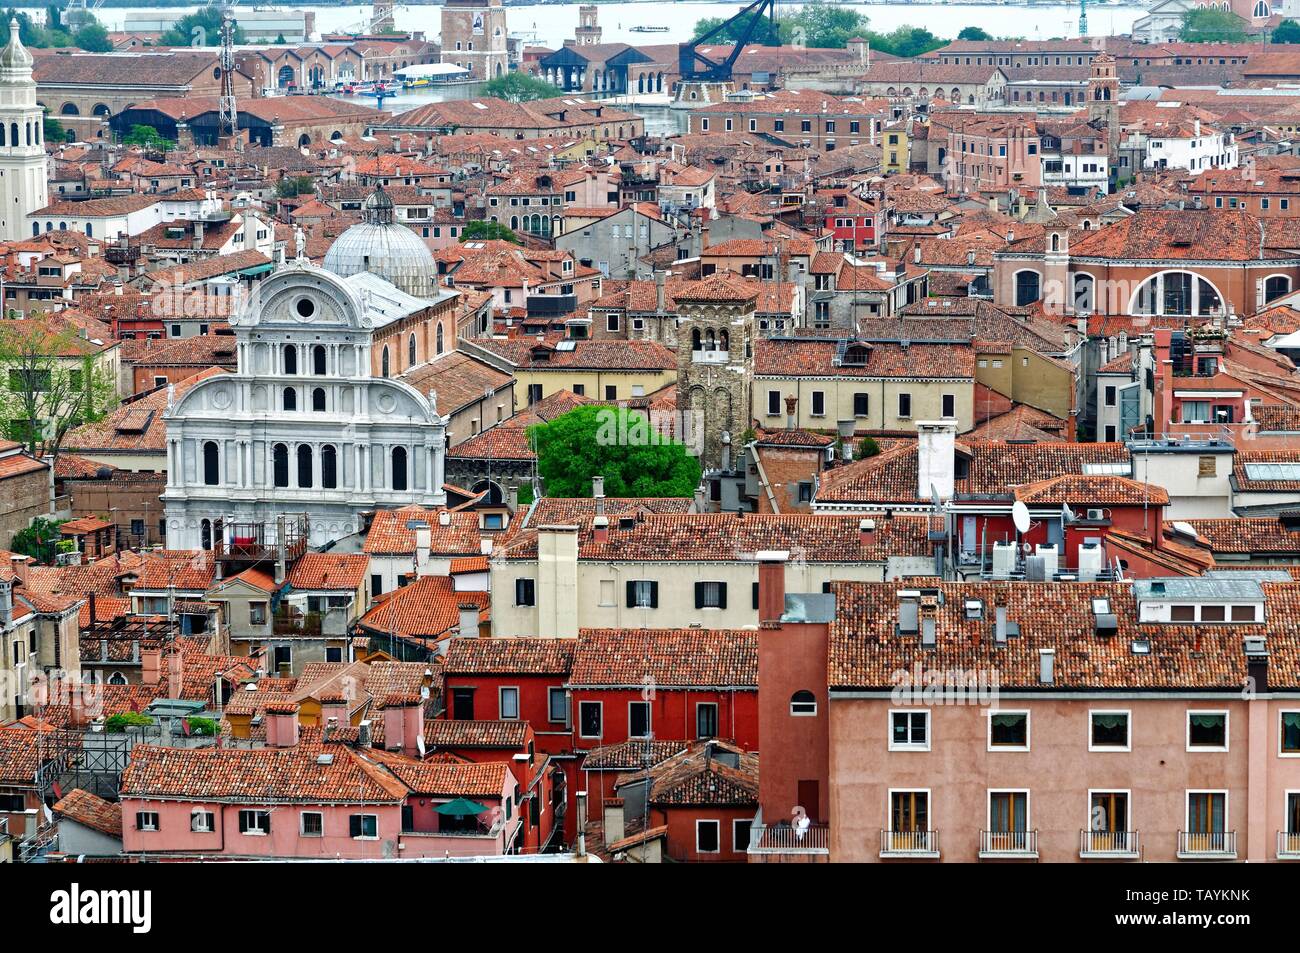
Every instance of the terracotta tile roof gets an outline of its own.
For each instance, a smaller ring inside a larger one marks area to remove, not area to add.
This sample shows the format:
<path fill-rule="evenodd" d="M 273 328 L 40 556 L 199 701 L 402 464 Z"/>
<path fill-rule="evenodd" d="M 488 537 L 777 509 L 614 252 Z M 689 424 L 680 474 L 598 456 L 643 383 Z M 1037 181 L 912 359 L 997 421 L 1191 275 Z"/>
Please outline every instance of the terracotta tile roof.
<path fill-rule="evenodd" d="M 51 808 L 54 813 L 112 837 L 118 838 L 122 837 L 122 808 L 120 803 L 110 803 L 95 795 L 80 788 L 74 788 Z"/>
<path fill-rule="evenodd" d="M 580 631 L 569 682 L 574 688 L 599 686 L 641 688 L 650 680 L 658 688 L 757 688 L 757 633 L 752 630 L 687 629 L 585 629 Z"/>
<path fill-rule="evenodd" d="M 1114 475 L 1092 475 L 1067 474 L 1015 487 L 1014 498 L 1030 505 L 1062 505 L 1087 506 L 1091 505 L 1158 506 L 1169 505 L 1168 492 L 1162 487 Z"/>
<path fill-rule="evenodd" d="M 1213 552 L 1238 555 L 1289 554 L 1300 553 L 1300 533 L 1286 527 L 1276 517 L 1234 517 L 1215 519 L 1191 519 L 1184 521 L 1194 529 L 1199 536 L 1206 540 Z M 1166 528 L 1170 528 L 1174 525 L 1167 521 Z"/>
<path fill-rule="evenodd" d="M 429 525 L 431 540 L 430 551 L 433 556 L 457 556 L 480 555 L 482 534 L 477 513 L 471 510 L 460 511 L 429 509 L 414 504 L 396 509 L 376 511 L 363 546 L 363 553 L 370 555 L 414 555 L 416 548 L 416 530 L 407 527 L 407 522 L 422 521 Z"/>
<path fill-rule="evenodd" d="M 516 418 L 512 418 L 505 424 L 495 426 L 453 446 L 447 452 L 447 458 L 466 459 L 517 460 L 530 461 L 536 459 L 524 427 L 513 425 Z"/>
<path fill-rule="evenodd" d="M 358 625 L 372 632 L 417 641 L 425 644 L 448 634 L 460 624 L 459 608 L 461 604 L 475 604 L 483 611 L 489 604 L 489 594 L 478 592 L 457 592 L 450 577 L 426 576 L 388 594 L 360 619 Z"/>
<path fill-rule="evenodd" d="M 554 343 L 525 338 L 510 340 L 479 340 L 476 344 L 508 361 L 515 366 L 533 371 L 588 369 L 639 371 L 673 371 L 677 366 L 675 353 L 660 343 L 652 341 L 589 340 L 577 342 L 573 350 L 557 350 Z"/>
<path fill-rule="evenodd" d="M 1259 259 L 1260 218 L 1246 211 L 1213 209 L 1173 211 L 1141 209 L 1134 215 L 1097 230 L 1083 233 L 1071 241 L 1070 254 L 1075 259 L 1116 259 L 1128 261 L 1185 259 L 1244 262 Z"/>
<path fill-rule="evenodd" d="M 1300 450 L 1278 449 L 1274 450 L 1260 450 L 1240 451 L 1235 455 L 1232 479 L 1235 488 L 1240 492 L 1300 492 L 1300 478 L 1251 478 L 1248 466 L 1272 463 L 1300 465 Z"/>
<path fill-rule="evenodd" d="M 581 770 L 636 771 L 659 764 L 668 758 L 686 749 L 688 742 L 645 738 L 637 739 L 593 749 L 584 756 Z"/>
<path fill-rule="evenodd" d="M 616 783 L 618 788 L 647 777 L 650 781 L 649 803 L 659 806 L 757 806 L 759 785 L 759 755 L 755 752 L 746 752 L 726 742 L 713 740 L 695 744 L 647 770 L 620 776 Z"/>
<path fill-rule="evenodd" d="M 501 390 L 509 386 L 512 380 L 510 375 L 459 352 L 448 352 L 429 363 L 410 368 L 397 378 L 426 395 L 432 390 L 436 392 L 439 412 L 444 415 L 453 413 L 477 401 L 484 400 L 486 392 Z"/>
<path fill-rule="evenodd" d="M 837 618 L 831 623 L 828 680 L 830 688 L 894 690 L 898 673 L 923 663 L 927 671 L 998 671 L 1000 689 L 1041 690 L 1039 648 L 1055 648 L 1053 691 L 1093 689 L 1240 691 L 1247 674 L 1242 642 L 1246 635 L 1266 636 L 1269 644 L 1269 683 L 1275 689 L 1300 687 L 1300 585 L 1293 583 L 1259 583 L 1266 599 L 1265 624 L 1205 624 L 1139 623 L 1135 583 L 1019 583 L 969 582 L 935 584 L 942 600 L 935 608 L 937 647 L 921 649 L 918 636 L 897 635 L 898 591 L 910 583 L 832 583 Z M 989 610 L 983 619 L 967 619 L 963 602 L 980 598 L 987 608 L 1004 601 L 1021 634 L 995 646 Z M 1092 598 L 1107 598 L 1119 626 L 1112 636 L 1096 636 Z M 1150 652 L 1136 655 L 1130 644 L 1136 639 L 1147 640 Z"/>
<path fill-rule="evenodd" d="M 545 638 L 458 638 L 449 643 L 443 661 L 443 676 L 500 674 L 515 675 L 542 675 L 569 676 L 577 640 Z"/>
<path fill-rule="evenodd" d="M 457 720 L 435 719 L 426 724 L 425 738 L 437 748 L 483 748 L 523 750 L 528 740 L 529 728 L 528 722 L 516 720 Z"/>
<path fill-rule="evenodd" d="M 441 760 L 425 761 L 402 757 L 391 752 L 382 752 L 376 749 L 369 752 L 368 756 L 385 768 L 413 795 L 428 797 L 500 798 L 506 785 L 506 778 L 511 766 L 509 762 L 478 762 L 460 763 Z"/>
<path fill-rule="evenodd" d="M 143 554 L 136 585 L 138 589 L 154 591 L 173 589 L 184 592 L 205 592 L 212 587 L 215 577 L 215 564 L 212 551 L 192 550 L 170 550 Z"/>
<path fill-rule="evenodd" d="M 834 364 L 840 345 L 837 339 L 816 340 L 787 338 L 765 338 L 755 342 L 754 375 L 761 378 L 816 377 L 834 378 L 849 377 L 872 379 L 906 377 L 910 378 L 973 379 L 975 369 L 974 351 L 968 346 L 956 344 L 915 344 L 905 347 L 895 343 L 863 342 L 859 344 L 869 356 L 864 365 Z"/>
<path fill-rule="evenodd" d="M 363 583 L 368 572 L 369 558 L 363 553 L 306 553 L 296 561 L 285 579 L 290 589 L 305 590 L 319 590 L 356 591 Z"/>
<path fill-rule="evenodd" d="M 18 787 L 30 787 L 34 785 L 37 770 L 41 765 L 53 760 L 55 756 L 53 750 L 40 748 L 37 742 L 37 730 L 24 725 L 0 726 L 0 785 L 10 785 Z"/>
<path fill-rule="evenodd" d="M 99 421 L 86 424 L 69 431 L 62 446 L 69 451 L 108 451 L 165 453 L 166 429 L 163 414 L 167 406 L 169 388 L 163 387 L 136 400 L 124 403 Z M 172 389 L 177 400 L 199 381 L 225 372 L 222 368 L 211 367 L 173 385 Z"/>

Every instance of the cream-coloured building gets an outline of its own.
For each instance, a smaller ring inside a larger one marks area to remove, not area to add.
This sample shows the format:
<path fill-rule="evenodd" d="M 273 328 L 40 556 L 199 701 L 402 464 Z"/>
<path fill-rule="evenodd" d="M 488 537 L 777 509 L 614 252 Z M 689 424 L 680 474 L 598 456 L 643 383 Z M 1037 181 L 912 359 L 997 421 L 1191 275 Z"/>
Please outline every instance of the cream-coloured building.
<path fill-rule="evenodd" d="M 761 339 L 756 343 L 751 415 L 760 427 L 771 428 L 788 424 L 792 415 L 794 426 L 808 430 L 835 431 L 841 421 L 852 422 L 854 431 L 916 431 L 916 421 L 955 417 L 960 433 L 974 427 L 975 354 L 968 343 L 914 343 L 793 337 Z M 787 399 L 797 399 L 792 412 Z"/>

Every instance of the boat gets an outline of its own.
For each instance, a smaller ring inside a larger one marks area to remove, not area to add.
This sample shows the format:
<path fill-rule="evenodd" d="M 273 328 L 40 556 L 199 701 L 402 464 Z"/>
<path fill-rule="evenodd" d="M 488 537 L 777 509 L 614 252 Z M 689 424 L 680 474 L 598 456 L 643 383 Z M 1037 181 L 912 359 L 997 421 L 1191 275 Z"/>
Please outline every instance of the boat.
<path fill-rule="evenodd" d="M 670 28 L 667 26 L 661 26 L 639 25 L 630 28 L 630 32 L 641 33 L 657 33 L 668 32 Z"/>

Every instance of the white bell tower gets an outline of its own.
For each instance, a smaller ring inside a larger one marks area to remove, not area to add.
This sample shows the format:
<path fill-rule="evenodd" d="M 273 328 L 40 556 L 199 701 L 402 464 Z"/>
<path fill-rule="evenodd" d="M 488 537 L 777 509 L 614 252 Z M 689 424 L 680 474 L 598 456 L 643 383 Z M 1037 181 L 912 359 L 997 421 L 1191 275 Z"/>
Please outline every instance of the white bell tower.
<path fill-rule="evenodd" d="M 18 20 L 11 18 L 9 42 L 0 53 L 0 239 L 13 240 L 31 237 L 26 215 L 48 205 L 47 161 L 44 144 L 43 122 L 44 114 L 36 99 L 37 86 L 32 74 L 33 57 L 21 43 Z"/>

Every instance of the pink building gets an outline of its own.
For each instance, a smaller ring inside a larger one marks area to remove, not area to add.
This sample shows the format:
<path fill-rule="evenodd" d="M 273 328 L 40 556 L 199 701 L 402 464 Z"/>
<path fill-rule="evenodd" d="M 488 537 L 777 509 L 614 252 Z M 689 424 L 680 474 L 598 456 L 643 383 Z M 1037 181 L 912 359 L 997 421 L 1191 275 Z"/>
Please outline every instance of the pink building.
<path fill-rule="evenodd" d="M 224 748 L 178 749 L 137 744 L 122 779 L 123 848 L 130 856 L 168 858 L 280 859 L 317 858 L 376 859 L 495 855 L 512 852 L 521 821 L 513 808 L 517 783 L 509 762 L 465 763 L 447 756 L 417 757 L 421 707 L 390 698 L 385 709 L 385 750 L 358 744 L 358 731 L 344 728 L 332 739 L 316 729 L 299 728 L 296 704 L 268 705 L 265 713 L 266 747 L 243 749 Z M 481 813 L 456 813 L 438 810 L 451 802 L 484 808 Z"/>
<path fill-rule="evenodd" d="M 836 583 L 827 597 L 760 598 L 766 620 L 760 631 L 760 716 L 764 761 L 751 861 L 1043 860 L 1052 862 L 1300 859 L 1300 674 L 1295 667 L 1300 586 L 1280 574 L 1233 572 L 1221 576 L 1100 583 Z M 815 679 L 806 662 L 825 652 L 825 679 Z M 793 836 L 802 815 L 825 824 Z M 759 577 L 779 590 L 782 574 Z"/>

